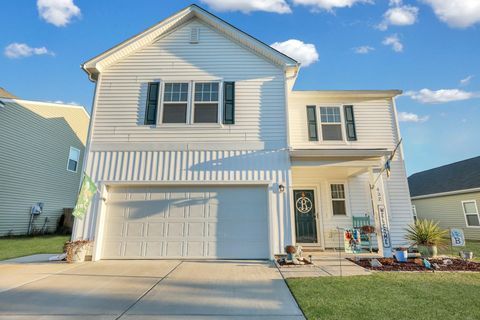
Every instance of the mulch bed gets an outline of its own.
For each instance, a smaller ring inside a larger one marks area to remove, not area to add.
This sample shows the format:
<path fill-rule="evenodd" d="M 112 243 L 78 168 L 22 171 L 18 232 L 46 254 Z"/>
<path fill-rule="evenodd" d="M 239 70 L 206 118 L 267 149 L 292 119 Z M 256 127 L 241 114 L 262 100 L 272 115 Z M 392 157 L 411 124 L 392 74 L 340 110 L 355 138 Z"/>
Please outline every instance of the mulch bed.
<path fill-rule="evenodd" d="M 446 259 L 427 259 L 433 265 L 434 263 L 438 264 L 439 268 L 437 269 L 428 269 L 422 265 L 415 263 L 415 259 L 408 259 L 408 262 L 401 263 L 392 258 L 378 258 L 377 260 L 383 265 L 380 267 L 373 267 L 369 264 L 371 259 L 361 259 L 357 260 L 353 259 L 347 259 L 353 262 L 360 266 L 370 270 L 383 271 L 451 271 L 459 271 L 480 272 L 480 263 L 474 262 L 469 262 L 459 259 L 449 259 L 453 263 L 448 265 L 444 264 L 444 260 L 448 260 Z"/>
<path fill-rule="evenodd" d="M 309 265 L 313 265 L 313 263 L 307 259 L 305 258 L 298 258 L 298 262 L 299 260 L 300 264 L 294 264 L 293 262 L 289 261 L 288 262 L 285 258 L 281 258 L 276 260 L 279 266 L 283 267 L 284 266 L 300 266 Z"/>

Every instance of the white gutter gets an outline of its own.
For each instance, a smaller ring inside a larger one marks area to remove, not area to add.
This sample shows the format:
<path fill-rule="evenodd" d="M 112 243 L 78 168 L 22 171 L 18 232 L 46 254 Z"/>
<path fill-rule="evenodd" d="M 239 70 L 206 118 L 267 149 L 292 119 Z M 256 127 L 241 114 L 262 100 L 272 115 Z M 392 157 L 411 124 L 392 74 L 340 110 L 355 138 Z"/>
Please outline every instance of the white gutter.
<path fill-rule="evenodd" d="M 480 187 L 477 188 L 465 189 L 438 193 L 423 195 L 411 197 L 412 200 L 422 199 L 436 197 L 446 196 L 460 194 L 471 193 L 476 192 L 480 192 Z"/>

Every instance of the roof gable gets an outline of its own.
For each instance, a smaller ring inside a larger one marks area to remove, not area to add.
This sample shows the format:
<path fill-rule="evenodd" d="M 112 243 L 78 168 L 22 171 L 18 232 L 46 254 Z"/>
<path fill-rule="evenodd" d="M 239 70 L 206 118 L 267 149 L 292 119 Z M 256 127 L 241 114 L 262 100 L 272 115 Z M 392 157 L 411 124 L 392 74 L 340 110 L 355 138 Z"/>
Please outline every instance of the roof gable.
<path fill-rule="evenodd" d="M 144 31 L 123 42 L 86 62 L 82 66 L 92 80 L 97 79 L 98 74 L 114 63 L 136 51 L 152 43 L 165 34 L 194 18 L 197 18 L 219 31 L 231 39 L 240 43 L 255 53 L 282 67 L 288 67 L 299 68 L 299 63 L 293 59 L 276 50 L 264 43 L 231 25 L 225 21 L 196 5 L 191 5 Z"/>
<path fill-rule="evenodd" d="M 413 197 L 455 191 L 471 189 L 480 187 L 480 156 L 477 157 L 450 164 L 414 174 L 408 178 L 410 194 Z"/>

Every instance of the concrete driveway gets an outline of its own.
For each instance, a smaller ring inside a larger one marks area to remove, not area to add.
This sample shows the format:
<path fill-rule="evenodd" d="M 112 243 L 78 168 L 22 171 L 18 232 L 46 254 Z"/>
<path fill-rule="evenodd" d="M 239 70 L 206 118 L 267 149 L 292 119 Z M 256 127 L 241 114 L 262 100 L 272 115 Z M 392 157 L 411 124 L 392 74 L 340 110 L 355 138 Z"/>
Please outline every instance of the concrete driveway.
<path fill-rule="evenodd" d="M 259 318 L 264 319 L 304 319 L 302 314 L 276 267 L 271 262 L 247 261 L 199 261 L 148 260 L 144 261 L 105 261 L 84 263 L 79 265 L 71 265 L 62 263 L 0 264 L 0 319 L 143 319 L 210 319 L 214 318 L 243 319 Z"/>

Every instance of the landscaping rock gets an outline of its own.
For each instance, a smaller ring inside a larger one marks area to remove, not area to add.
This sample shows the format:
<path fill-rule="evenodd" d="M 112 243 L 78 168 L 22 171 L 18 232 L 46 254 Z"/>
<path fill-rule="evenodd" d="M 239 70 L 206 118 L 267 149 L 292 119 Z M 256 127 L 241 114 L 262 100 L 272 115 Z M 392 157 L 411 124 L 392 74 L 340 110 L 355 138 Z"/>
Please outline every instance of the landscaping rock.
<path fill-rule="evenodd" d="M 383 266 L 381 262 L 376 259 L 371 259 L 369 262 L 371 267 L 372 267 L 376 268 L 381 267 Z M 356 262 L 360 261 L 361 260 L 356 260 Z"/>

